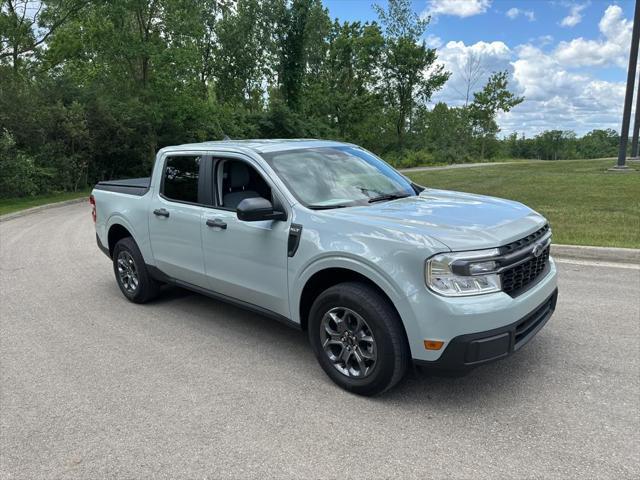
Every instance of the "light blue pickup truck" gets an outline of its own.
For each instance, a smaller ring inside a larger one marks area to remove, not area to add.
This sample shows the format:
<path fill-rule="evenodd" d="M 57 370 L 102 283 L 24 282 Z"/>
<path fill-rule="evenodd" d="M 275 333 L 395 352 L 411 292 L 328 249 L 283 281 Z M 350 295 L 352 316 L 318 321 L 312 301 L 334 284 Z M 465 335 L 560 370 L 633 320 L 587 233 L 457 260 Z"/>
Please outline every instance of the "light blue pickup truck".
<path fill-rule="evenodd" d="M 175 285 L 246 307 L 306 331 L 318 361 L 329 377 L 342 388 L 363 395 L 379 394 L 398 383 L 412 362 L 435 370 L 460 372 L 512 354 L 531 340 L 553 314 L 557 300 L 556 267 L 550 255 L 551 229 L 544 217 L 518 202 L 489 197 L 418 186 L 373 154 L 355 145 L 318 140 L 250 140 L 213 142 L 167 147 L 158 152 L 151 178 L 98 182 L 90 196 L 98 246 L 111 258 L 118 285 L 126 298 L 139 304 L 155 298 L 164 283 Z"/>

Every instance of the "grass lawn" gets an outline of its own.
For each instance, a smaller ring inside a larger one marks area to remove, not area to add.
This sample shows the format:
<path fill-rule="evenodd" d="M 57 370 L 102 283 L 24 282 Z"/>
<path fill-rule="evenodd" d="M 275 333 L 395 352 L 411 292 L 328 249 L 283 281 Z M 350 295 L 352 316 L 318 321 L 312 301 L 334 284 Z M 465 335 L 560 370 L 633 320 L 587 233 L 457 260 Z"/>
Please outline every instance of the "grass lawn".
<path fill-rule="evenodd" d="M 605 172 L 614 164 L 614 160 L 561 160 L 478 167 L 474 168 L 419 172 L 408 174 L 416 183 L 426 186 L 488 195 L 516 200 L 524 203 L 546 216 L 552 225 L 555 243 L 569 244 L 640 248 L 640 172 L 626 174 Z M 640 165 L 631 163 L 632 168 L 639 169 Z"/>
<path fill-rule="evenodd" d="M 90 193 L 90 190 L 82 190 L 84 191 L 72 192 L 56 193 L 40 196 L 3 199 L 0 199 L 0 215 L 2 215 L 29 208 L 50 203 L 52 203 L 84 197 L 88 197 Z"/>

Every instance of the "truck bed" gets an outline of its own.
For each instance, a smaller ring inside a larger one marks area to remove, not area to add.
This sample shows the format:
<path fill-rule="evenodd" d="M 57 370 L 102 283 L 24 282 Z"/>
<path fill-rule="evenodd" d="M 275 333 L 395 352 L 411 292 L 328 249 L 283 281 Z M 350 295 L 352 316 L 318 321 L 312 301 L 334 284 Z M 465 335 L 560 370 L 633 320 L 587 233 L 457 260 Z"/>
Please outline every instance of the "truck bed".
<path fill-rule="evenodd" d="M 145 195 L 149 189 L 151 177 L 144 177 L 140 178 L 103 181 L 97 183 L 94 188 L 99 190 L 103 190 L 139 196 Z"/>

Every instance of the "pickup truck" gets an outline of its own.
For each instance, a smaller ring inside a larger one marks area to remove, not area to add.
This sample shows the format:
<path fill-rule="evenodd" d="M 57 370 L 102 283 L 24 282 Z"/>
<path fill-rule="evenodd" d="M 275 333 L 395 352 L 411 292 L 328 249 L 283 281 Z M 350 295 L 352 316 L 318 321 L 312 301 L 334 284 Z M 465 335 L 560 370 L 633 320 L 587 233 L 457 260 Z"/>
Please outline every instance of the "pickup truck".
<path fill-rule="evenodd" d="M 322 370 L 343 389 L 362 395 L 376 395 L 394 386 L 413 363 L 441 372 L 462 372 L 516 352 L 535 336 L 554 312 L 557 297 L 556 268 L 550 254 L 551 229 L 544 217 L 521 203 L 498 198 L 419 187 L 375 155 L 355 145 L 321 140 L 247 140 L 211 142 L 167 147 L 158 151 L 151 178 L 98 182 L 90 196 L 98 246 L 112 261 L 117 285 L 128 300 L 141 304 L 154 298 L 165 284 L 175 285 L 254 310 L 305 331 Z"/>

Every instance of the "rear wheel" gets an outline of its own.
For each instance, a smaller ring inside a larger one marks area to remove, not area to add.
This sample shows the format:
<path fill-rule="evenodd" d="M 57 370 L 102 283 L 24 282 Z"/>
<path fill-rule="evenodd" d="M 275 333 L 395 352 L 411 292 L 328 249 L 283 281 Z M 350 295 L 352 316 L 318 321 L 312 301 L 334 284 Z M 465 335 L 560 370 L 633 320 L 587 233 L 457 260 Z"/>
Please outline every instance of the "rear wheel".
<path fill-rule="evenodd" d="M 125 237 L 117 242 L 113 251 L 113 265 L 114 271 L 119 288 L 127 299 L 135 303 L 144 303 L 156 297 L 159 291 L 160 284 L 150 276 L 143 259 L 142 255 L 132 237 Z"/>
<path fill-rule="evenodd" d="M 400 319 L 389 301 L 373 288 L 363 283 L 349 282 L 331 287 L 318 296 L 311 309 L 309 318 L 308 333 L 313 350 L 322 368 L 333 381 L 343 388 L 354 393 L 370 396 L 378 394 L 394 386 L 403 376 L 409 362 L 409 350 L 406 338 Z"/>

